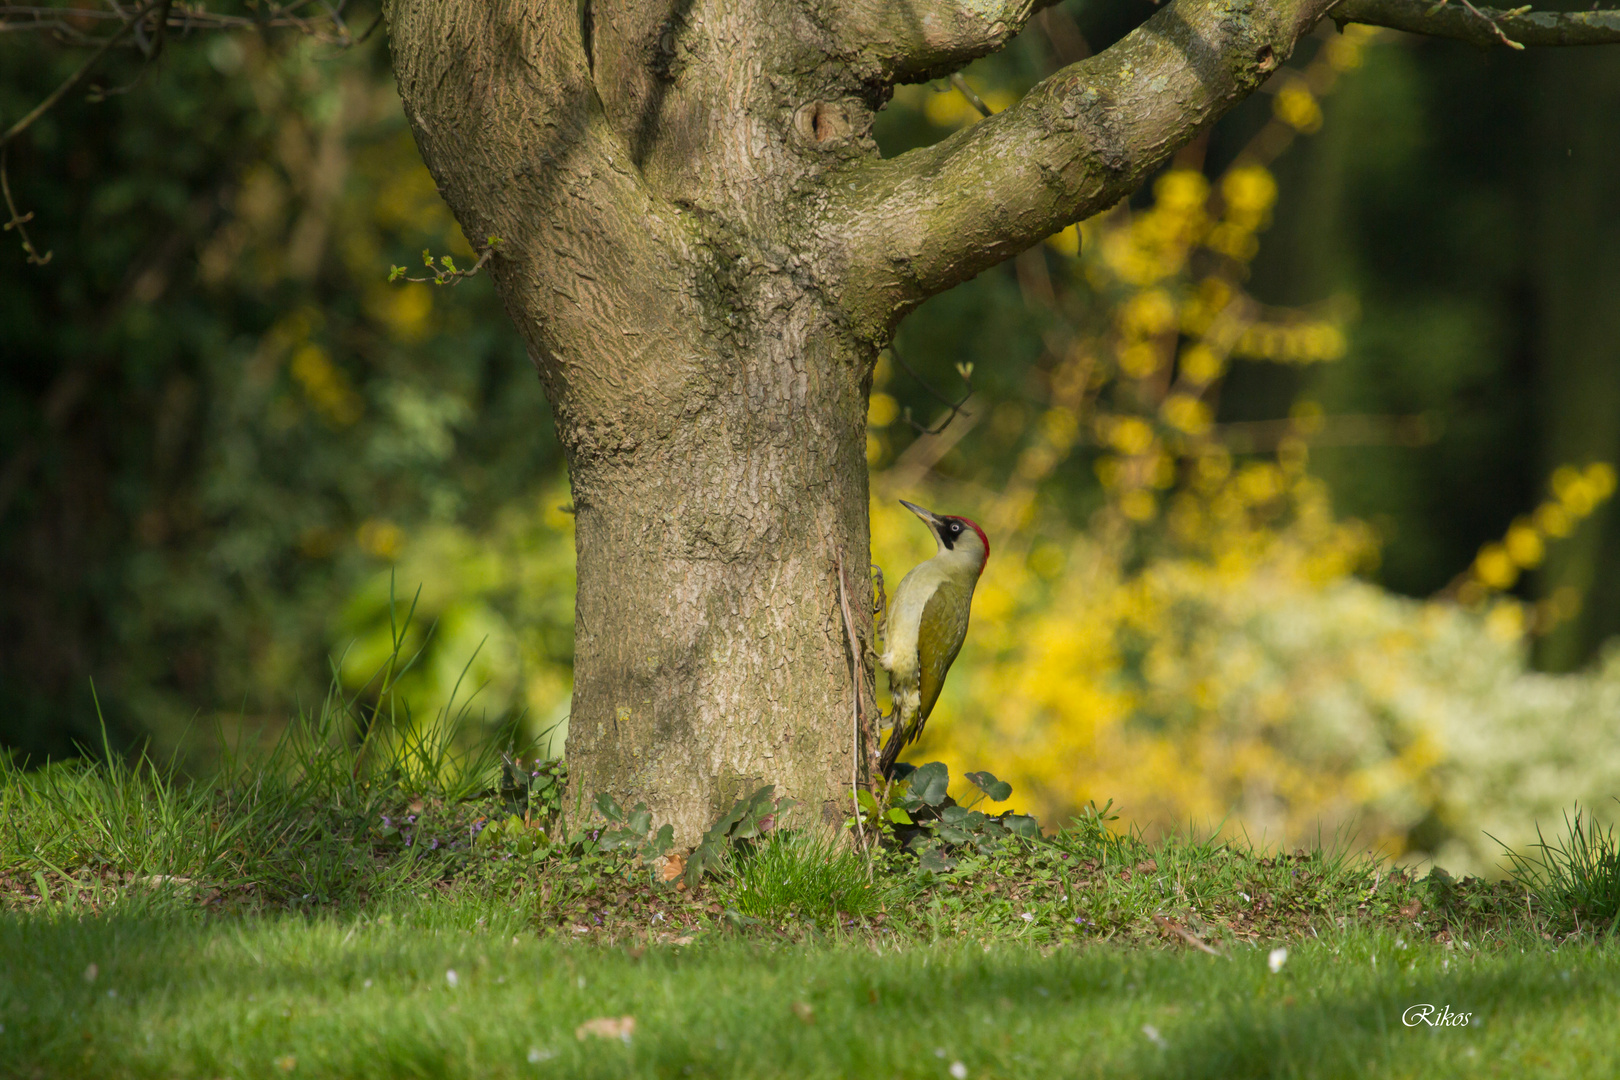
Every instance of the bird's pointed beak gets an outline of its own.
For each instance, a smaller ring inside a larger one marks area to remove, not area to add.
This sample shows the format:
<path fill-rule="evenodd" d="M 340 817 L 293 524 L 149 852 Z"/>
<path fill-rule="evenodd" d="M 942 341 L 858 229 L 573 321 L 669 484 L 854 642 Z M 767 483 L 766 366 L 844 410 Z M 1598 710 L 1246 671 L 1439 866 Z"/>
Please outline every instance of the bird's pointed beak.
<path fill-rule="evenodd" d="M 921 507 L 904 500 L 898 500 L 902 506 L 906 508 L 930 526 L 936 525 L 940 520 L 938 516 L 931 512 Z"/>

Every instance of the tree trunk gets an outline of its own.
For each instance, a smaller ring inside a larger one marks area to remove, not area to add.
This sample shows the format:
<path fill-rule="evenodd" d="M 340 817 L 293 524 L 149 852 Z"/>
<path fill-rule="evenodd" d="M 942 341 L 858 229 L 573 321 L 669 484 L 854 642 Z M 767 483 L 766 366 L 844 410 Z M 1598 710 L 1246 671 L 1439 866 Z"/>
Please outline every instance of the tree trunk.
<path fill-rule="evenodd" d="M 1620 106 L 1620 67 L 1612 56 L 1590 53 L 1537 57 L 1535 127 L 1538 156 L 1533 262 L 1538 310 L 1538 376 L 1545 474 L 1565 464 L 1581 468 L 1593 461 L 1620 462 L 1620 244 L 1612 210 L 1620 196 L 1620 147 L 1615 143 L 1613 121 Z M 1601 507 L 1566 540 L 1552 546 L 1535 585 L 1543 598 L 1572 587 L 1582 600 L 1579 612 L 1539 640 L 1536 660 L 1544 670 L 1569 671 L 1588 661 L 1602 640 L 1620 629 L 1620 580 L 1612 571 L 1620 517 L 1612 502 Z"/>
<path fill-rule="evenodd" d="M 675 16 L 634 25 L 634 12 L 592 23 L 538 14 L 528 22 L 457 3 L 395 4 L 394 43 L 406 105 L 426 161 L 469 238 L 500 237 L 495 281 L 545 383 L 568 460 L 577 523 L 576 680 L 567 746 L 573 796 L 608 792 L 627 806 L 640 800 L 689 843 L 736 799 L 769 782 L 826 821 L 845 817 L 858 764 L 853 717 L 855 688 L 836 578 L 840 557 L 851 586 L 850 606 L 863 641 L 871 642 L 864 414 L 876 344 L 853 334 L 829 287 L 829 267 L 795 239 L 793 184 L 823 167 L 821 147 L 849 153 L 861 105 L 814 102 L 781 136 L 707 98 L 760 77 L 752 61 L 771 53 L 768 41 L 722 50 L 715 35 L 748 32 L 736 23 L 697 30 Z M 683 82 L 670 76 L 696 52 L 714 65 L 712 78 Z"/>
<path fill-rule="evenodd" d="M 1046 0 L 396 0 L 388 6 L 392 54 L 407 117 L 441 193 L 475 246 L 500 237 L 490 271 L 544 381 L 567 453 L 578 521 L 577 682 L 567 747 L 574 793 L 645 802 L 688 843 L 734 798 L 770 782 L 829 820 L 844 816 L 851 780 L 864 779 L 874 747 L 856 744 L 854 676 L 836 581 L 841 557 L 863 651 L 871 641 L 864 424 L 871 366 L 901 317 L 924 300 L 1116 201 L 1277 68 L 1328 7 L 1328 0 L 1174 0 L 1112 49 L 1056 73 L 1014 106 L 935 145 L 882 161 L 868 128 L 896 84 L 942 76 L 1003 45 Z"/>

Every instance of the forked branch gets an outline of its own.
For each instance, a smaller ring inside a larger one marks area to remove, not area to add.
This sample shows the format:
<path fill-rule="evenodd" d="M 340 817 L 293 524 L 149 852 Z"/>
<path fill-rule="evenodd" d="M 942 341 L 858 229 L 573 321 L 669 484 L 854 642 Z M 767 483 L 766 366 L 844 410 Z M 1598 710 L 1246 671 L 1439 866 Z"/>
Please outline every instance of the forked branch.
<path fill-rule="evenodd" d="M 1620 43 L 1620 10 L 1592 10 L 1581 12 L 1536 12 L 1527 6 L 1508 10 L 1480 7 L 1458 0 L 1436 3 L 1431 0 L 1342 0 L 1328 12 L 1330 18 L 1341 24 L 1352 22 L 1465 41 L 1484 47 L 1505 44 L 1513 47 L 1594 45 Z"/>
<path fill-rule="evenodd" d="M 856 327 L 875 341 L 884 339 L 903 315 L 927 298 L 974 276 L 1128 195 L 1173 154 L 1269 77 L 1323 16 L 1475 42 L 1544 45 L 1596 44 L 1620 41 L 1620 12 L 1536 13 L 1479 8 L 1453 0 L 1280 0 L 1243 6 L 1222 0 L 1175 0 L 1101 54 L 1064 68 L 1032 89 L 1020 102 L 931 146 L 857 166 L 846 179 L 851 195 L 827 213 L 828 241 L 847 250 L 851 289 L 845 291 Z"/>

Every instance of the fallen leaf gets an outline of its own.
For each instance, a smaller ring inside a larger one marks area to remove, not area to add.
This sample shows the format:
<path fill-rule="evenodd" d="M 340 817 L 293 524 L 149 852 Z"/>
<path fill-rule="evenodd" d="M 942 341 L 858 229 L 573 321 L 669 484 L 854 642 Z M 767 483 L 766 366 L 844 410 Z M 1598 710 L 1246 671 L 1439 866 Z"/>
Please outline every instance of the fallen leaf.
<path fill-rule="evenodd" d="M 1407 903 L 1399 906 L 1398 910 L 1401 915 L 1408 918 L 1414 918 L 1420 914 L 1423 910 L 1423 906 L 1420 899 L 1415 898 Z"/>
<path fill-rule="evenodd" d="M 636 1023 L 634 1016 L 626 1015 L 619 1017 L 599 1017 L 588 1020 L 575 1029 L 576 1039 L 583 1040 L 589 1036 L 601 1038 L 616 1038 L 628 1043 L 633 1035 Z"/>
<path fill-rule="evenodd" d="M 288 1055 L 274 1059 L 275 1066 L 285 1072 L 291 1072 L 296 1068 L 297 1062 L 295 1055 Z"/>
<path fill-rule="evenodd" d="M 671 944 L 678 946 L 684 946 L 692 944 L 694 940 L 693 935 L 683 935 L 672 940 Z"/>
<path fill-rule="evenodd" d="M 808 1003 L 801 1001 L 794 1001 L 791 1006 L 792 1010 L 797 1017 L 806 1024 L 813 1024 L 815 1021 L 815 1014 L 813 1006 Z"/>
<path fill-rule="evenodd" d="M 414 813 L 421 813 L 425 806 L 425 803 L 421 797 L 414 797 L 409 805 L 409 812 Z"/>
<path fill-rule="evenodd" d="M 1144 859 L 1135 865 L 1137 874 L 1151 874 L 1156 872 L 1159 868 L 1159 860 L 1155 859 Z"/>
<path fill-rule="evenodd" d="M 663 858 L 659 874 L 662 881 L 669 882 L 681 877 L 686 867 L 686 858 L 679 854 L 669 854 Z"/>

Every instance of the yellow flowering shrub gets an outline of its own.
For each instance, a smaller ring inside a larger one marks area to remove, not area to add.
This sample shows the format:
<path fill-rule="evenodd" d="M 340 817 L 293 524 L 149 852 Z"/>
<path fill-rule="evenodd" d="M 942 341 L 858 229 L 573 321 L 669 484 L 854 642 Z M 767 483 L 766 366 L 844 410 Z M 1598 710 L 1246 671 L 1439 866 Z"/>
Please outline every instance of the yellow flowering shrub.
<path fill-rule="evenodd" d="M 1051 240 L 1089 296 L 1087 316 L 1060 346 L 1049 338 L 1048 399 L 1034 424 L 995 410 L 989 424 L 1021 439 L 1005 476 L 929 469 L 944 454 L 921 439 L 873 477 L 873 559 L 897 576 L 933 551 L 933 542 L 895 498 L 977 518 L 991 536 L 992 555 L 975 597 L 971 632 L 913 760 L 943 759 L 955 775 L 985 767 L 1014 784 L 1014 805 L 1055 825 L 1091 801 L 1113 799 L 1131 825 L 1147 831 L 1215 827 L 1286 847 L 1339 837 L 1398 856 L 1432 856 L 1457 873 L 1492 870 L 1500 849 L 1485 833 L 1521 847 L 1575 798 L 1597 807 L 1620 788 L 1620 655 L 1593 675 L 1552 677 L 1528 671 L 1527 636 L 1571 614 L 1578 596 L 1527 606 L 1502 594 L 1615 489 L 1615 469 L 1605 462 L 1559 469 L 1549 499 L 1491 543 L 1443 594 L 1425 602 L 1395 596 L 1355 576 L 1378 562 L 1374 530 L 1334 515 L 1328 490 L 1308 471 L 1310 442 L 1331 419 L 1304 399 L 1280 422 L 1218 425 L 1215 404 L 1232 359 L 1291 364 L 1330 363 L 1346 355 L 1349 332 L 1332 304 L 1307 311 L 1271 309 L 1246 293 L 1245 280 L 1279 193 L 1267 163 L 1295 137 L 1321 127 L 1320 102 L 1374 34 L 1363 30 L 1336 39 L 1281 86 L 1271 121 L 1220 177 L 1177 166 L 1157 178 L 1148 207 L 1121 206 Z M 1064 463 L 1078 453 L 1088 462 L 1104 498 L 1081 528 L 1051 508 Z M 873 409 L 873 438 L 881 442 L 891 411 Z"/>

